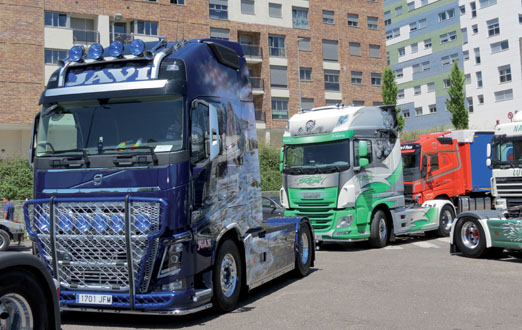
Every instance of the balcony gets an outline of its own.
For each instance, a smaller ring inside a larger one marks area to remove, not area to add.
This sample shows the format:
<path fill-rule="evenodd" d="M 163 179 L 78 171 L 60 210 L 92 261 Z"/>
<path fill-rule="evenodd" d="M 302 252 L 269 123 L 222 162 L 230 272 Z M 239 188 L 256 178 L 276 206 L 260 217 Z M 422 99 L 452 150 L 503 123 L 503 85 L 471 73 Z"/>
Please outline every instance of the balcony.
<path fill-rule="evenodd" d="M 92 30 L 84 30 L 74 29 L 72 30 L 73 34 L 73 44 L 78 45 L 97 43 L 101 42 L 100 41 L 100 36 L 98 31 Z"/>
<path fill-rule="evenodd" d="M 265 93 L 264 88 L 264 79 L 259 77 L 249 77 L 252 88 L 252 94 L 255 95 L 262 95 Z"/>
<path fill-rule="evenodd" d="M 110 43 L 114 42 L 115 41 L 119 41 L 123 44 L 127 44 L 133 41 L 134 39 L 134 34 L 132 33 L 119 33 L 115 32 L 110 34 Z"/>
<path fill-rule="evenodd" d="M 259 45 L 241 44 L 241 46 L 245 56 L 246 62 L 252 64 L 260 63 L 262 62 L 263 54 L 262 49 Z"/>

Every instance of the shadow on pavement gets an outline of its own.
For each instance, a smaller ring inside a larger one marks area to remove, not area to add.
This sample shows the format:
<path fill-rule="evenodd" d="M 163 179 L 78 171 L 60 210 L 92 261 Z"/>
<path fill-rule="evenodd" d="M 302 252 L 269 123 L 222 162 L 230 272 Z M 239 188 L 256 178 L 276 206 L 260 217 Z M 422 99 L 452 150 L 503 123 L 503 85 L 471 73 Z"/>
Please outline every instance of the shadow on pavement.
<path fill-rule="evenodd" d="M 90 326 L 101 326 L 105 329 L 109 329 L 113 327 L 129 327 L 139 329 L 175 329 L 198 325 L 203 326 L 207 325 L 206 323 L 220 316 L 214 309 L 210 309 L 201 312 L 183 316 L 142 315 L 81 312 L 62 312 L 62 325 Z M 301 279 L 290 273 L 282 276 L 254 289 L 239 301 L 238 307 L 230 313 L 248 313 L 254 311 L 255 307 L 249 305 L 300 280 Z M 318 270 L 317 268 L 312 268 L 310 274 Z"/>
<path fill-rule="evenodd" d="M 320 247 L 319 251 L 336 251 L 357 252 L 372 249 L 374 248 L 370 247 L 367 241 L 362 241 L 358 242 L 323 242 Z M 427 241 L 436 240 L 441 237 L 433 235 L 429 234 L 424 235 L 420 234 L 415 236 L 404 236 L 396 237 L 394 242 L 390 242 L 388 245 L 394 246 L 398 246 L 415 242 L 420 242 Z"/>

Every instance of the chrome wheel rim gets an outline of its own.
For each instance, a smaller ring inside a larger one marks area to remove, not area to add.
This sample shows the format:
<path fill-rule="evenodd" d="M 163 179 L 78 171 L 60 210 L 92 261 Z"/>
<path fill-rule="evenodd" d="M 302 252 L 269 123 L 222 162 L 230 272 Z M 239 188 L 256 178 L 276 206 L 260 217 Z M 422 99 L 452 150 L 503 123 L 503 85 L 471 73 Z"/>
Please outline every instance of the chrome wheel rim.
<path fill-rule="evenodd" d="M 454 220 L 452 214 L 449 210 L 446 209 L 442 214 L 441 219 L 441 227 L 445 229 L 446 231 L 450 230 Z"/>
<path fill-rule="evenodd" d="M 26 330 L 33 329 L 33 315 L 32 310 L 27 300 L 22 296 L 16 293 L 11 293 L 0 297 L 0 314 L 8 317 L 0 319 L 0 329 L 21 330 Z"/>
<path fill-rule="evenodd" d="M 300 239 L 299 254 L 302 264 L 306 264 L 308 260 L 309 256 L 309 242 L 308 237 L 304 231 L 300 235 Z"/>
<path fill-rule="evenodd" d="M 470 249 L 475 249 L 478 245 L 480 241 L 480 233 L 478 227 L 472 222 L 467 222 L 462 226 L 461 233 L 461 239 L 464 245 L 465 246 Z"/>
<path fill-rule="evenodd" d="M 223 293 L 226 297 L 231 297 L 235 290 L 237 283 L 237 267 L 236 262 L 234 258 L 231 254 L 226 254 L 223 259 L 221 263 L 220 280 L 221 285 L 221 289 Z"/>
<path fill-rule="evenodd" d="M 380 218 L 382 219 L 379 219 L 379 228 L 378 226 L 379 233 L 379 237 L 381 241 L 384 241 L 386 238 L 387 233 L 386 222 L 384 218 Z"/>
<path fill-rule="evenodd" d="M 6 243 L 6 242 L 3 235 L 1 233 L 0 236 L 0 249 L 3 248 Z"/>

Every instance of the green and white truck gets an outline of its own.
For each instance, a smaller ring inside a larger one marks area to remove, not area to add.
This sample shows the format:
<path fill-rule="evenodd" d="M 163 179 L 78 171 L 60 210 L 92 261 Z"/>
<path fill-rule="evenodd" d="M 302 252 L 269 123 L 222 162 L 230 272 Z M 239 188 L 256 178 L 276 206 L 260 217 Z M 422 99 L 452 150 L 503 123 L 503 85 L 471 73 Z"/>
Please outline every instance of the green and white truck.
<path fill-rule="evenodd" d="M 495 198 L 494 204 L 496 210 L 467 212 L 459 214 L 451 233 L 451 253 L 461 253 L 468 257 L 479 257 L 490 256 L 507 249 L 522 251 L 522 111 L 514 115 L 512 123 L 499 124 L 495 129 L 495 134 L 487 148 L 487 155 L 486 164 L 492 168 L 492 176 L 491 180 L 492 194 Z"/>
<path fill-rule="evenodd" d="M 385 247 L 396 235 L 409 235 L 429 231 L 438 231 L 439 235 L 448 236 L 455 213 L 454 207 L 447 200 L 429 200 L 420 205 L 406 206 L 404 191 L 400 143 L 395 108 L 391 106 L 354 107 L 339 105 L 302 110 L 290 118 L 283 137 L 283 147 L 281 151 L 281 170 L 283 174 L 283 186 L 280 192 L 281 203 L 285 208 L 285 215 L 308 217 L 311 221 L 318 244 L 325 241 L 348 242 L 368 240 L 372 247 Z"/>

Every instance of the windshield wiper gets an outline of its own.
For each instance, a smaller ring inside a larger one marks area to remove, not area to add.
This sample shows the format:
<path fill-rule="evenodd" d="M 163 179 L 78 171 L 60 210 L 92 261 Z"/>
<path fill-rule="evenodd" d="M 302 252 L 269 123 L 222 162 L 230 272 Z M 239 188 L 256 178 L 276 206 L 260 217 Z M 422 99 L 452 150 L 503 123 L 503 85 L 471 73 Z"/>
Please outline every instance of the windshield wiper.
<path fill-rule="evenodd" d="M 113 150 L 120 151 L 126 151 L 121 155 L 129 155 L 133 156 L 137 154 L 135 153 L 131 153 L 127 152 L 130 151 L 138 149 L 145 149 L 149 150 L 153 161 L 154 165 L 158 165 L 158 160 L 157 156 L 154 151 L 154 148 L 151 146 L 134 146 L 136 147 L 120 148 L 108 148 L 102 149 L 102 153 L 104 151 L 115 151 Z"/>
<path fill-rule="evenodd" d="M 68 150 L 63 150 L 53 151 L 47 156 L 52 156 L 54 155 L 66 153 L 71 152 L 81 152 L 85 163 L 86 167 L 89 167 L 90 165 L 90 161 L 88 157 L 87 153 L 85 149 L 66 149 Z"/>

